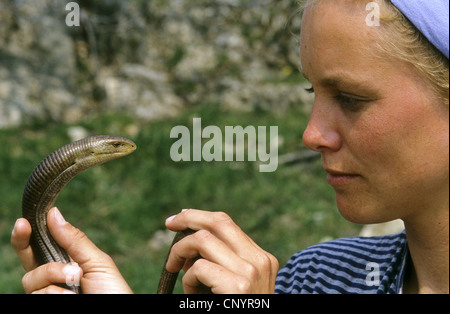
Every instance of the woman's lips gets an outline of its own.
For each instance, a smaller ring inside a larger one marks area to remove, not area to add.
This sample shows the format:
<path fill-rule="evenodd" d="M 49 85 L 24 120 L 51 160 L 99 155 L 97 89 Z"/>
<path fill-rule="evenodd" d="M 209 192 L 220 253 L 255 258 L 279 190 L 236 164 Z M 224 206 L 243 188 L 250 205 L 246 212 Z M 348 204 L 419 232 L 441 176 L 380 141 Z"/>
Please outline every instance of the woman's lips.
<path fill-rule="evenodd" d="M 327 179 L 328 184 L 334 187 L 341 187 L 349 184 L 360 177 L 360 175 L 348 173 L 326 169 L 327 174 L 328 172 Z"/>

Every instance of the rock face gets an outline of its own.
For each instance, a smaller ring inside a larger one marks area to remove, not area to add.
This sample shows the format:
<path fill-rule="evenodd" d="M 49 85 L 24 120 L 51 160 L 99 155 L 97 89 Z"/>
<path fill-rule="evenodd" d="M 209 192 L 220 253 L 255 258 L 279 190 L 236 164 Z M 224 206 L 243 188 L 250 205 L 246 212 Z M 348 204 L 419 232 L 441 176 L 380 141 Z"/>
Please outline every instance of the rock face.
<path fill-rule="evenodd" d="M 0 0 L 0 127 L 14 126 L 35 119 L 74 123 L 89 114 L 104 111 L 126 111 L 141 119 L 147 120 L 172 115 L 187 107 L 207 103 L 246 110 L 284 108 L 302 103 L 308 98 L 298 84 L 299 48 L 298 38 L 300 19 L 297 0 L 218 0 L 214 1 L 162 0 L 99 1 L 95 0 L 74 1 L 80 8 L 80 27 L 66 25 L 66 16 L 73 11 L 66 10 L 67 1 L 47 0 Z"/>
<path fill-rule="evenodd" d="M 0 126 L 16 125 L 22 121 L 25 115 L 60 119 L 64 110 L 76 101 L 75 95 L 70 92 L 75 86 L 75 81 L 73 75 L 76 71 L 76 62 L 73 54 L 72 41 L 59 20 L 51 15 L 46 9 L 47 1 L 9 1 L 1 0 L 0 6 Z"/>

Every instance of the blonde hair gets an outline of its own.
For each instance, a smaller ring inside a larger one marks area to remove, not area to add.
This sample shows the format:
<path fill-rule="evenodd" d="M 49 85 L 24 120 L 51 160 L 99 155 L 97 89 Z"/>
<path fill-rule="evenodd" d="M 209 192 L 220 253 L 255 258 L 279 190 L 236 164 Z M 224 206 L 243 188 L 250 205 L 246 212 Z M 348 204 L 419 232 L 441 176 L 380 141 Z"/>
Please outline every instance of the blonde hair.
<path fill-rule="evenodd" d="M 408 63 L 412 65 L 430 85 L 436 95 L 445 105 L 449 106 L 449 60 L 422 35 L 418 29 L 388 0 L 372 0 L 380 5 L 381 16 L 380 21 L 383 31 L 380 31 L 380 39 L 378 46 L 382 53 Z M 307 7 L 324 0 L 301 0 L 302 11 Z M 368 0 L 347 0 L 354 2 L 361 2 L 368 3 Z"/>

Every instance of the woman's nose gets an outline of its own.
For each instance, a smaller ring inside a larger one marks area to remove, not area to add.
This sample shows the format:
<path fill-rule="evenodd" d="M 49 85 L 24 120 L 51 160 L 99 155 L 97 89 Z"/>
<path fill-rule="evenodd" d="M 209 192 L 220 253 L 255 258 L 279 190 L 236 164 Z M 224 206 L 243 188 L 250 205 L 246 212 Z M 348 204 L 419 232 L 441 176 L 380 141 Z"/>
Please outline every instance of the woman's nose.
<path fill-rule="evenodd" d="M 328 110 L 316 102 L 313 107 L 313 108 L 308 125 L 303 135 L 303 141 L 306 147 L 311 150 L 323 153 L 337 151 L 341 148 L 342 142 L 341 137 L 338 131 L 339 129 L 337 119 L 333 110 Z"/>

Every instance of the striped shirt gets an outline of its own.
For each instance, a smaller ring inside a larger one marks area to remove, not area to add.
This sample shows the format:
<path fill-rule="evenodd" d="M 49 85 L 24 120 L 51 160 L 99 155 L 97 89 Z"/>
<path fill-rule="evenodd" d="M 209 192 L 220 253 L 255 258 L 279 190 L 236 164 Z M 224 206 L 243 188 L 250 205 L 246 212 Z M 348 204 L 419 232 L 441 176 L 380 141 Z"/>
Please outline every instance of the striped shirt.
<path fill-rule="evenodd" d="M 285 267 L 280 270 L 277 278 L 275 292 L 279 294 L 295 294 L 299 293 L 306 294 L 314 293 L 325 294 L 397 294 L 401 292 L 408 251 L 406 232 L 394 235 L 366 238 L 345 238 L 319 244 L 304 250 L 294 255 L 289 261 Z"/>

